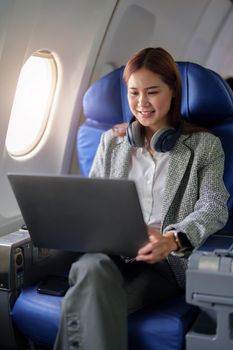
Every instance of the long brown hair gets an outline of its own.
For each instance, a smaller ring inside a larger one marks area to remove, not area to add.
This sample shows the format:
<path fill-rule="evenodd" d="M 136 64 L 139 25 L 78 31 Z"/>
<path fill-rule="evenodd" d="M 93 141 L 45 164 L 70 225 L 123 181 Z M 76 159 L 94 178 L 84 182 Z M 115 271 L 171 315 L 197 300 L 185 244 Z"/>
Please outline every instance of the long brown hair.
<path fill-rule="evenodd" d="M 181 125 L 182 129 L 182 133 L 190 133 L 202 131 L 208 131 L 200 126 L 190 124 L 184 121 L 181 116 L 181 105 L 182 87 L 180 74 L 176 63 L 171 55 L 167 51 L 162 48 L 153 48 L 149 47 L 141 50 L 131 57 L 127 63 L 124 70 L 123 74 L 123 78 L 127 86 L 127 84 L 129 79 L 132 73 L 142 68 L 144 68 L 154 73 L 159 75 L 162 80 L 173 90 L 175 94 L 172 100 L 168 118 L 169 123 L 172 127 L 176 128 Z"/>

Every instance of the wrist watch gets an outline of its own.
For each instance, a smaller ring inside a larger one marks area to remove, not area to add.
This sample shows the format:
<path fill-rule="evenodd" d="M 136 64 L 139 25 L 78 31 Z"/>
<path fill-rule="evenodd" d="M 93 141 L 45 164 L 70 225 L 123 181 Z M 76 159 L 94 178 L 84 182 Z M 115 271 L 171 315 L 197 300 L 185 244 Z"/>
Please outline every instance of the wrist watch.
<path fill-rule="evenodd" d="M 176 251 L 171 252 L 171 255 L 180 257 L 184 257 L 190 254 L 190 252 L 193 248 L 193 247 L 186 234 L 182 232 L 174 230 L 173 229 L 174 238 L 177 244 L 178 248 Z"/>
<path fill-rule="evenodd" d="M 177 231 L 173 231 L 175 232 L 174 235 L 176 240 L 177 238 L 178 242 L 177 241 L 178 245 L 180 245 L 181 248 L 187 247 L 185 248 L 193 249 L 193 247 L 191 243 L 187 237 L 187 235 L 185 233 Z"/>

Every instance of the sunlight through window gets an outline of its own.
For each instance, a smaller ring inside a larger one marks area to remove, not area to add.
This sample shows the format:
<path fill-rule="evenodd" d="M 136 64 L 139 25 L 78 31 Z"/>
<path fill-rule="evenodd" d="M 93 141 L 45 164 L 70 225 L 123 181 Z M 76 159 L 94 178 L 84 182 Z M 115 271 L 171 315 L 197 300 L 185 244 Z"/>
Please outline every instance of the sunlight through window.
<path fill-rule="evenodd" d="M 46 127 L 51 107 L 56 85 L 57 77 L 57 72 L 55 60 L 51 54 L 47 52 L 37 52 L 30 57 L 25 63 L 21 70 L 17 86 L 9 123 L 6 140 L 6 148 L 10 155 L 15 156 L 21 156 L 27 154 L 34 149 L 41 139 Z"/>

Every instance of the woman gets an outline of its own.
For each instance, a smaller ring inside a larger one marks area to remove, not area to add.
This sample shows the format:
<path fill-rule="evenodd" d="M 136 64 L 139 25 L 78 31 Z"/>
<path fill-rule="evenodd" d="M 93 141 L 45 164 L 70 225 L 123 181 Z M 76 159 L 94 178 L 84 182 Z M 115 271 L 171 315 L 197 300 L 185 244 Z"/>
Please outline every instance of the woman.
<path fill-rule="evenodd" d="M 123 257 L 115 258 L 102 254 L 84 254 L 73 264 L 69 274 L 70 288 L 64 298 L 60 327 L 54 349 L 127 350 L 127 314 L 146 306 L 152 305 L 183 292 L 185 284 L 185 270 L 187 266 L 187 258 L 193 248 L 198 246 L 211 234 L 224 226 L 228 216 L 226 203 L 228 195 L 222 180 L 224 161 L 224 156 L 220 140 L 203 129 L 184 123 L 180 115 L 181 93 L 181 82 L 176 64 L 168 52 L 160 48 L 147 48 L 139 52 L 128 61 L 124 71 L 124 77 L 127 87 L 129 105 L 134 117 L 127 128 L 127 136 L 118 136 L 111 130 L 103 134 L 90 174 L 93 177 L 126 178 L 135 180 L 143 211 L 145 221 L 148 226 L 148 243 L 139 250 L 137 256 L 132 260 Z"/>

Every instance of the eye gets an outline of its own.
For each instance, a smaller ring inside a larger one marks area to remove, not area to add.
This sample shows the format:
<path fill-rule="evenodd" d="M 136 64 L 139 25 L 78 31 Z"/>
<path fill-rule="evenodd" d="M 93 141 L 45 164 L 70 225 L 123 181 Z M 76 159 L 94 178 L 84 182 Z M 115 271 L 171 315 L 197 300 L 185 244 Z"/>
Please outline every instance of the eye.
<path fill-rule="evenodd" d="M 131 91 L 130 91 L 127 93 L 131 96 L 137 96 L 138 94 L 138 92 L 133 90 Z"/>
<path fill-rule="evenodd" d="M 157 90 L 150 90 L 149 92 L 148 90 L 148 95 L 155 95 L 159 93 L 159 91 Z"/>

